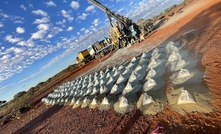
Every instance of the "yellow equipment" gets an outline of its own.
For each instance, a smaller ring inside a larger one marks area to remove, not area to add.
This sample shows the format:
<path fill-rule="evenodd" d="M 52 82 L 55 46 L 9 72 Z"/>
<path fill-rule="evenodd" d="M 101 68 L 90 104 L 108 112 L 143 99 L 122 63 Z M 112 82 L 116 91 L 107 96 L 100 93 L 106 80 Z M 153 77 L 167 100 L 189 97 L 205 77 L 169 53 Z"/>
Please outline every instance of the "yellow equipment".
<path fill-rule="evenodd" d="M 76 59 L 76 64 L 80 64 L 79 63 L 88 61 L 89 57 L 90 59 L 90 54 L 88 50 L 86 49 L 78 53 L 78 55 Z"/>
<path fill-rule="evenodd" d="M 139 26 L 130 19 L 123 16 L 112 11 L 108 8 L 96 0 L 88 0 L 92 3 L 105 12 L 110 22 L 111 28 L 112 26 L 112 31 L 116 33 L 115 34 L 113 37 L 110 36 L 111 39 L 113 44 L 118 47 L 114 47 L 116 48 L 121 48 L 133 44 L 137 41 L 139 41 L 141 30 L 140 32 Z M 112 19 L 115 19 L 116 21 L 116 23 L 113 22 Z"/>

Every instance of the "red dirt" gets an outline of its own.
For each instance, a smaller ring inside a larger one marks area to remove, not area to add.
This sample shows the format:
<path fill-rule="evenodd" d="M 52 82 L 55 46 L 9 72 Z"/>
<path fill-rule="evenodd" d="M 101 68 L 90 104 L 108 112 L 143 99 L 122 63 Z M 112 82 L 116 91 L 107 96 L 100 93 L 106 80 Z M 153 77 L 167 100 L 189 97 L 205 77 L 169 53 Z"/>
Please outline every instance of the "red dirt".
<path fill-rule="evenodd" d="M 220 97 L 221 93 L 221 28 L 221 0 L 210 0 L 196 1 L 196 0 L 182 9 L 184 12 L 191 6 L 196 6 L 196 9 L 180 20 L 158 31 L 152 35 L 143 42 L 133 46 L 131 49 L 138 46 L 145 47 L 146 43 L 155 45 L 170 40 L 176 40 L 184 33 L 194 28 L 200 34 L 197 40 L 193 42 L 189 42 L 185 45 L 189 50 L 195 53 L 201 61 L 200 66 L 207 72 L 204 80 L 206 85 L 209 87 L 212 97 L 211 102 L 214 108 L 214 111 L 208 114 L 193 112 L 183 116 L 170 109 L 170 106 L 166 106 L 164 111 L 154 116 L 144 116 L 140 111 L 136 109 L 133 111 L 124 115 L 119 115 L 112 109 L 108 111 L 91 110 L 87 108 L 81 108 L 73 109 L 68 106 L 56 106 L 48 107 L 41 103 L 34 109 L 30 111 L 17 120 L 12 121 L 5 125 L 0 127 L 0 133 L 76 133 L 148 133 L 159 125 L 164 127 L 162 131 L 164 133 L 221 133 L 221 101 Z M 82 70 L 71 74 L 69 78 L 74 78 L 99 63 L 97 61 L 89 64 Z"/>

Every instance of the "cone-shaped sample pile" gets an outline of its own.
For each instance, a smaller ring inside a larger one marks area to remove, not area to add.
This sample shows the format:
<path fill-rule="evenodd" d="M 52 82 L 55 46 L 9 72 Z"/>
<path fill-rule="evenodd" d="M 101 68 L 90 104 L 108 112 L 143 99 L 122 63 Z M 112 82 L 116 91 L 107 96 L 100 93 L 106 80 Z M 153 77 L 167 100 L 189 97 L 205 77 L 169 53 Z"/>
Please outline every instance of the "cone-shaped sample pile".
<path fill-rule="evenodd" d="M 138 65 L 135 70 L 135 71 L 139 72 L 137 71 L 141 71 L 145 68 L 141 65 Z"/>
<path fill-rule="evenodd" d="M 64 103 L 64 99 L 62 97 L 60 100 L 60 104 L 63 104 Z"/>
<path fill-rule="evenodd" d="M 144 83 L 143 90 L 145 91 L 149 91 L 150 90 L 157 85 L 157 83 L 154 79 L 148 78 L 146 82 Z"/>
<path fill-rule="evenodd" d="M 144 94 L 142 105 L 143 103 L 143 105 L 147 105 L 153 102 L 154 102 L 153 98 L 147 94 L 145 92 Z"/>
<path fill-rule="evenodd" d="M 80 104 L 81 102 L 79 98 L 76 102 L 76 104 Z"/>
<path fill-rule="evenodd" d="M 122 96 L 120 100 L 119 106 L 120 108 L 129 106 L 128 101 L 126 97 Z"/>
<path fill-rule="evenodd" d="M 133 89 L 132 85 L 129 81 L 124 89 L 122 94 L 125 95 L 127 93 L 131 92 Z"/>
<path fill-rule="evenodd" d="M 110 70 L 110 68 L 106 68 L 105 73 L 108 73 Z"/>
<path fill-rule="evenodd" d="M 132 63 L 136 62 L 137 58 L 136 60 L 136 57 L 133 57 L 131 61 Z"/>
<path fill-rule="evenodd" d="M 133 72 L 129 78 L 129 82 L 133 82 L 137 80 L 137 76 L 136 72 Z"/>
<path fill-rule="evenodd" d="M 94 86 L 98 86 L 99 84 L 99 82 L 97 78 L 94 83 Z"/>
<path fill-rule="evenodd" d="M 99 90 L 95 88 L 93 88 L 91 95 L 97 95 L 99 92 Z"/>
<path fill-rule="evenodd" d="M 141 58 L 148 58 L 148 54 L 144 52 L 144 54 L 143 52 Z"/>
<path fill-rule="evenodd" d="M 191 73 L 189 70 L 185 69 L 182 69 L 178 72 L 173 74 L 170 78 L 173 82 L 175 84 L 191 83 L 197 83 L 201 81 L 201 78 L 197 76 L 199 75 L 199 76 L 201 75 L 199 71 L 195 71 L 194 73 L 194 69 Z M 195 79 L 191 79 L 194 77 L 195 77 Z"/>
<path fill-rule="evenodd" d="M 128 82 L 125 88 L 124 89 L 122 94 L 124 95 L 129 94 L 133 94 L 137 92 L 141 89 L 142 85 L 141 84 L 137 82 L 138 83 L 134 83 L 134 87 L 128 80 Z"/>
<path fill-rule="evenodd" d="M 174 51 L 178 51 L 180 50 L 176 47 L 174 42 L 170 41 L 165 48 L 166 48 L 166 52 L 169 53 L 173 52 Z"/>
<path fill-rule="evenodd" d="M 105 74 L 103 73 L 100 74 L 100 79 L 104 78 Z"/>
<path fill-rule="evenodd" d="M 100 89 L 100 94 L 104 94 L 108 92 L 109 91 L 107 87 L 105 86 L 101 86 Z"/>
<path fill-rule="evenodd" d="M 172 64 L 168 67 L 170 67 L 170 71 L 177 71 L 185 67 L 188 63 L 184 60 L 183 61 L 180 57 L 179 59 L 171 63 Z"/>
<path fill-rule="evenodd" d="M 120 72 L 117 70 L 115 70 L 113 76 L 114 77 L 115 77 L 119 76 Z M 123 71 L 122 70 L 122 72 L 123 72 Z"/>
<path fill-rule="evenodd" d="M 154 101 L 152 97 L 149 95 L 145 93 L 143 93 L 140 97 L 138 101 L 137 102 L 137 108 L 145 115 L 155 115 L 159 112 L 163 111 L 164 107 L 162 102 Z"/>
<path fill-rule="evenodd" d="M 107 83 L 105 84 L 108 85 L 112 85 L 115 81 L 111 76 L 110 77 Z"/>
<path fill-rule="evenodd" d="M 88 95 L 90 95 L 92 91 L 93 88 L 91 87 L 89 87 L 86 92 L 85 94 Z"/>
<path fill-rule="evenodd" d="M 105 85 L 106 83 L 106 81 L 102 78 L 100 81 L 100 85 Z"/>
<path fill-rule="evenodd" d="M 141 65 L 147 65 L 148 64 L 148 60 L 145 58 L 141 57 L 139 63 Z"/>
<path fill-rule="evenodd" d="M 109 72 L 108 72 L 106 76 L 106 78 L 109 78 L 111 76 Z"/>
<path fill-rule="evenodd" d="M 135 63 L 134 62 L 130 62 L 126 68 L 125 71 L 129 69 L 133 69 L 135 67 Z"/>
<path fill-rule="evenodd" d="M 83 103 L 86 103 L 88 98 L 86 96 L 85 99 L 84 98 Z"/>
<path fill-rule="evenodd" d="M 148 66 L 148 68 L 153 68 L 157 66 L 159 64 L 156 59 L 152 58 Z"/>
<path fill-rule="evenodd" d="M 115 70 L 113 71 L 117 70 L 117 68 L 115 65 L 112 70 Z"/>
<path fill-rule="evenodd" d="M 121 64 L 118 68 L 119 71 L 122 71 L 120 70 L 124 71 L 125 67 L 122 65 Z"/>
<path fill-rule="evenodd" d="M 93 99 L 90 105 L 89 106 L 90 109 L 94 109 L 97 108 L 97 101 L 96 97 L 94 98 Z"/>
<path fill-rule="evenodd" d="M 189 70 L 185 69 L 181 69 L 178 73 L 177 79 L 178 77 L 178 79 L 187 77 L 191 76 L 191 74 Z"/>
<path fill-rule="evenodd" d="M 86 98 L 84 99 L 82 104 L 81 107 L 84 108 L 88 106 L 91 102 L 91 101 L 88 97 L 84 97 Z"/>
<path fill-rule="evenodd" d="M 70 103 L 70 99 L 68 98 L 66 98 L 64 102 L 65 104 L 66 105 Z"/>
<path fill-rule="evenodd" d="M 101 104 L 105 105 L 109 105 L 109 100 L 105 97 L 104 97 Z"/>
<path fill-rule="evenodd" d="M 80 106 L 82 104 L 82 100 L 81 102 L 80 97 L 73 106 L 72 108 L 76 108 Z"/>
<path fill-rule="evenodd" d="M 109 102 L 109 99 L 106 97 L 104 97 L 100 105 L 99 104 L 99 109 L 102 110 L 107 110 L 111 108 L 111 106 Z"/>
<path fill-rule="evenodd" d="M 127 68 L 122 74 L 125 78 L 127 77 L 128 78 L 133 69 L 129 68 L 131 69 Z"/>
<path fill-rule="evenodd" d="M 74 96 L 71 100 L 70 104 L 68 105 L 73 105 L 75 102 L 75 98 Z"/>
<path fill-rule="evenodd" d="M 112 87 L 112 88 L 110 92 L 110 94 L 116 95 L 122 92 L 123 90 L 123 88 L 122 88 L 116 84 Z"/>
<path fill-rule="evenodd" d="M 96 97 L 95 99 L 94 97 L 91 103 L 91 104 L 96 105 L 97 103 Z"/>
<path fill-rule="evenodd" d="M 172 62 L 181 58 L 181 55 L 177 52 L 173 51 L 169 56 L 168 58 L 168 62 Z"/>
<path fill-rule="evenodd" d="M 156 71 L 152 68 L 150 68 L 147 74 L 147 77 L 152 78 L 156 75 Z"/>
<path fill-rule="evenodd" d="M 114 104 L 114 110 L 119 113 L 124 114 L 133 110 L 134 108 L 135 103 L 136 105 L 137 98 L 135 94 L 131 94 L 129 95 L 120 97 L 119 100 L 119 101 Z"/>
<path fill-rule="evenodd" d="M 83 96 L 84 94 L 85 93 L 81 90 L 80 89 L 78 96 Z"/>
<path fill-rule="evenodd" d="M 151 55 L 151 56 L 155 58 L 160 58 L 158 57 L 162 54 L 160 54 L 158 49 L 156 48 L 155 48 Z"/>
<path fill-rule="evenodd" d="M 120 75 L 117 81 L 117 84 L 125 82 L 127 79 L 128 78 L 126 78 L 122 75 L 120 73 Z"/>
<path fill-rule="evenodd" d="M 181 94 L 179 98 L 178 99 L 177 105 L 178 104 L 183 104 L 196 103 L 190 93 L 186 90 L 181 90 Z"/>

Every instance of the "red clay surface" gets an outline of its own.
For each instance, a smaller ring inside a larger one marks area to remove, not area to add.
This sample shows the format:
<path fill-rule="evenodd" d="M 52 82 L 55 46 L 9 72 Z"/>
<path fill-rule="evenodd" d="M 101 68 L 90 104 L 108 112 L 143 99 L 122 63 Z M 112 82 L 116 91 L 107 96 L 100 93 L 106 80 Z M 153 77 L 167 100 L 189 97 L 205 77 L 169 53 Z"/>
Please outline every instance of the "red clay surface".
<path fill-rule="evenodd" d="M 163 126 L 162 133 L 215 133 L 213 134 L 221 133 L 221 98 L 220 100 L 221 92 L 221 0 L 202 0 L 200 1 L 194 1 L 189 5 L 182 9 L 184 12 L 191 6 L 196 8 L 189 14 L 178 21 L 164 28 L 159 30 L 148 38 L 143 42 L 132 47 L 145 45 L 145 43 L 154 44 L 162 43 L 163 41 L 176 40 L 184 33 L 192 29 L 196 29 L 199 34 L 197 41 L 186 43 L 187 49 L 195 53 L 201 60 L 199 67 L 206 70 L 206 76 L 204 80 L 205 84 L 208 86 L 212 96 L 211 101 L 214 108 L 213 112 L 206 114 L 194 112 L 188 114 L 184 116 L 182 116 L 171 109 L 170 106 L 166 106 L 164 111 L 154 116 L 144 116 L 139 110 L 135 109 L 131 112 L 124 115 L 119 115 L 112 109 L 108 111 L 91 110 L 88 108 L 81 108 L 73 109 L 69 106 L 54 106 L 48 107 L 40 102 L 35 108 L 24 115 L 19 119 L 12 121 L 5 125 L 0 127 L 0 134 L 17 133 L 21 134 L 26 133 L 72 133 L 141 133 L 149 133 L 158 126 Z M 75 73 L 71 74 L 69 78 L 73 78 L 82 73 L 91 67 L 99 63 L 97 61 L 89 65 L 88 65 L 82 70 Z M 180 14 L 175 14 L 175 17 Z"/>

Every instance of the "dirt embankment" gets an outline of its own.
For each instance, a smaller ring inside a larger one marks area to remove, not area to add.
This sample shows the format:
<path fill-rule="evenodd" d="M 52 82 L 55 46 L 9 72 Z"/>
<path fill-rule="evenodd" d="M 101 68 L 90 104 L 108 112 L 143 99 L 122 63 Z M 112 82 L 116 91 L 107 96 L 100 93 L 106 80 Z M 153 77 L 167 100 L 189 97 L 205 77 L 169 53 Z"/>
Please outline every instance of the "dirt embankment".
<path fill-rule="evenodd" d="M 196 112 L 190 113 L 184 116 L 182 116 L 171 109 L 171 107 L 167 105 L 163 111 L 154 116 L 144 116 L 140 111 L 136 109 L 132 112 L 122 115 L 117 114 L 113 109 L 109 111 L 90 110 L 87 108 L 81 108 L 73 109 L 68 106 L 63 107 L 57 106 L 48 107 L 42 104 L 30 111 L 19 119 L 0 127 L 0 133 L 148 133 L 153 130 L 158 126 L 163 126 L 162 132 L 167 133 L 213 133 L 215 134 L 220 133 L 221 127 L 220 128 L 221 120 L 221 98 L 220 100 L 221 92 L 220 93 L 221 85 L 221 17 L 221 0 L 202 0 L 200 1 L 194 1 L 190 6 L 193 7 L 191 12 L 189 7 L 189 5 L 182 9 L 184 12 L 188 9 L 189 14 L 184 15 L 183 18 L 178 19 L 174 22 L 158 31 L 152 35 L 143 42 L 132 47 L 131 49 L 138 47 L 146 49 L 150 44 L 154 46 L 160 43 L 169 41 L 170 40 L 176 40 L 184 33 L 193 29 L 197 31 L 198 35 L 196 39 L 191 42 L 184 42 L 188 50 L 194 52 L 201 61 L 197 67 L 205 71 L 206 73 L 203 84 L 207 85 L 211 93 L 211 103 L 214 107 L 213 112 L 205 114 Z M 79 71 L 78 74 L 83 73 L 83 71 Z M 90 66 L 87 67 L 89 70 Z"/>

